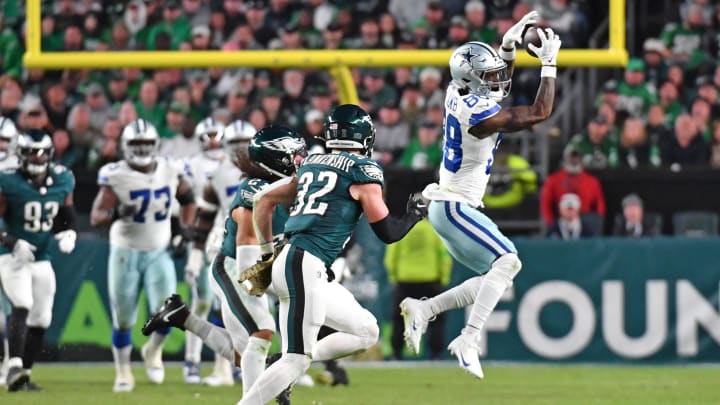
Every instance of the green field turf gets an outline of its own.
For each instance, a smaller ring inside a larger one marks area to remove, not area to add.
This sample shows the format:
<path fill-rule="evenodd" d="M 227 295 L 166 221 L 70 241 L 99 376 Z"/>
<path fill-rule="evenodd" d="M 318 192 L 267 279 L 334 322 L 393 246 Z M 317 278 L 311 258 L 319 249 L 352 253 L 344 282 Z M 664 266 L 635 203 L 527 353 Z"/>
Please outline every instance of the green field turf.
<path fill-rule="evenodd" d="M 570 404 L 720 404 L 720 367 L 643 367 L 511 366 L 490 364 L 485 367 L 486 376 L 485 380 L 475 380 L 454 366 L 402 368 L 348 368 L 351 386 L 334 388 L 323 386 L 311 388 L 298 387 L 293 391 L 292 404 L 297 405 L 381 405 L 440 404 L 444 405 L 467 404 L 551 404 L 555 405 Z M 39 364 L 33 372 L 33 380 L 45 388 L 43 393 L 0 393 L 0 404 L 67 404 L 71 405 L 100 404 L 234 404 L 240 399 L 241 387 L 217 388 L 183 385 L 179 366 L 168 367 L 166 384 L 159 386 L 148 385 L 141 367 L 135 368 L 136 388 L 133 394 L 113 394 L 111 390 L 114 373 L 110 365 L 104 366 L 63 366 Z M 311 374 L 319 372 L 313 368 Z"/>

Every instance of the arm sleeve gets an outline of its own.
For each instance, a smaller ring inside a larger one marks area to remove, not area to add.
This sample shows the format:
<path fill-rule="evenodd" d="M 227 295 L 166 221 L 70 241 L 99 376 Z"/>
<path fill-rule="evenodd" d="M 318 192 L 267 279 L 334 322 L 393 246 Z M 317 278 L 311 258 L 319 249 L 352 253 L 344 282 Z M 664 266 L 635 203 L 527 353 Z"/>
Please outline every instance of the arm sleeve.
<path fill-rule="evenodd" d="M 381 220 L 370 224 L 376 236 L 387 244 L 393 243 L 403 238 L 421 218 L 413 213 L 406 213 L 400 218 L 389 215 Z"/>

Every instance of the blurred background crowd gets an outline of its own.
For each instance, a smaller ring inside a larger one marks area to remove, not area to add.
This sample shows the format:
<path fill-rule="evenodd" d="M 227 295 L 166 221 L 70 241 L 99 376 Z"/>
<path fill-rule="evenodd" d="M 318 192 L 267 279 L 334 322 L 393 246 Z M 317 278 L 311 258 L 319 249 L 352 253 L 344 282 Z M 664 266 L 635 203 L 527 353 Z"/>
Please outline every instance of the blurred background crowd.
<path fill-rule="evenodd" d="M 648 201 L 634 192 L 607 202 L 596 171 L 630 171 L 650 169 L 671 173 L 693 167 L 720 168 L 720 66 L 714 66 L 720 51 L 720 6 L 709 0 L 688 0 L 671 3 L 673 21 L 636 28 L 637 46 L 629 48 L 633 56 L 625 68 L 605 71 L 594 100 L 587 101 L 590 118 L 569 133 L 537 132 L 533 136 L 553 136 L 548 168 L 539 171 L 528 154 L 512 141 L 500 148 L 485 205 L 498 219 L 533 218 L 540 226 L 529 233 L 570 239 L 605 234 L 638 236 L 677 232 L 690 223 L 716 223 L 699 231 L 717 234 L 717 217 L 692 217 L 673 228 L 663 225 L 663 215 L 643 213 Z M 540 10 L 544 24 L 560 34 L 564 48 L 587 48 L 592 34 L 607 17 L 607 3 L 584 0 L 266 0 L 56 0 L 42 0 L 42 47 L 43 51 L 218 50 L 233 52 L 261 49 L 424 49 L 453 48 L 469 40 L 480 40 L 497 46 L 505 31 L 529 10 Z M 339 102 L 335 85 L 326 71 L 309 69 L 184 69 L 51 70 L 25 69 L 20 61 L 24 50 L 25 20 L 22 2 L 1 1 L 0 66 L 0 115 L 13 119 L 20 129 L 43 128 L 53 135 L 56 161 L 70 167 L 79 178 L 93 178 L 100 165 L 122 158 L 118 140 L 124 124 L 141 117 L 155 123 L 163 139 L 161 153 L 181 159 L 201 152 L 200 142 L 192 139 L 195 123 L 210 115 L 225 123 L 242 118 L 258 128 L 274 123 L 296 127 L 314 146 L 326 113 Z M 443 93 L 450 77 L 446 68 L 411 66 L 388 69 L 352 69 L 362 107 L 373 114 L 377 131 L 374 157 L 387 169 L 434 171 L 442 162 Z M 511 104 L 531 104 L 539 81 L 536 69 L 518 69 L 514 77 Z"/>

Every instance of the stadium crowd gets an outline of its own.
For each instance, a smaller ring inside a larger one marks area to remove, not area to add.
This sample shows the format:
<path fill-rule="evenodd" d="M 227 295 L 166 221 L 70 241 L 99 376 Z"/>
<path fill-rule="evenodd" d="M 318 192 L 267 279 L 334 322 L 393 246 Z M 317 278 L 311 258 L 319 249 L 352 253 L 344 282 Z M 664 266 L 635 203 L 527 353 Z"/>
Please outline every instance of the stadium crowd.
<path fill-rule="evenodd" d="M 585 47 L 593 25 L 590 2 L 566 0 L 422 0 L 361 0 L 267 0 L 132 0 L 124 2 L 89 0 L 42 1 L 42 48 L 46 51 L 200 50 L 299 49 L 453 48 L 471 39 L 498 45 L 503 33 L 529 9 L 539 10 L 545 24 L 561 35 L 564 48 Z M 317 144 L 325 114 L 339 102 L 335 85 L 325 71 L 306 69 L 140 69 L 47 71 L 23 68 L 21 61 L 24 45 L 24 10 L 12 2 L 5 2 L 2 23 L 1 45 L 0 112 L 23 129 L 44 128 L 52 134 L 55 150 L 54 159 L 78 172 L 91 172 L 120 157 L 118 138 L 124 125 L 136 118 L 145 118 L 158 128 L 163 139 L 162 154 L 182 158 L 198 154 L 201 145 L 192 138 L 196 122 L 210 115 L 225 123 L 244 118 L 259 129 L 273 122 L 298 128 L 311 146 Z M 620 78 L 604 83 L 585 129 L 570 138 L 559 173 L 552 173 L 539 192 L 542 218 L 550 230 L 560 213 L 563 194 L 577 194 L 581 213 L 605 214 L 602 190 L 593 191 L 593 197 L 576 187 L 550 191 L 554 176 L 572 176 L 571 170 L 624 169 L 699 166 L 720 167 L 720 101 L 720 69 L 713 66 L 718 54 L 720 11 L 705 1 L 686 0 L 679 6 L 679 18 L 645 40 L 642 53 L 631 59 Z M 446 70 L 433 67 L 400 67 L 392 69 L 353 69 L 361 104 L 375 119 L 377 134 L 374 158 L 384 166 L 423 169 L 438 167 L 442 161 L 443 92 L 450 78 Z M 538 194 L 538 178 L 524 157 L 512 152 L 499 159 L 493 170 L 508 175 L 511 192 Z M 531 103 L 535 86 L 525 95 L 521 79 L 515 78 L 514 103 Z M 519 204 L 497 196 L 490 190 L 489 208 Z M 570 196 L 565 205 L 576 205 Z"/>

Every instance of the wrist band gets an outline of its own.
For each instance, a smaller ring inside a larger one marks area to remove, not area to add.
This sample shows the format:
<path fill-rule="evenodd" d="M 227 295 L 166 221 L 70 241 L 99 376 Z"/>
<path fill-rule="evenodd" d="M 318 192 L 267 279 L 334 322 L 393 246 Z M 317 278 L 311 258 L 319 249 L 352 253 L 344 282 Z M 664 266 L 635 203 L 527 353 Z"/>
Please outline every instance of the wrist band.
<path fill-rule="evenodd" d="M 506 47 L 501 47 L 499 52 L 499 56 L 504 60 L 515 60 L 516 50 L 514 47 L 509 49 L 505 48 Z"/>
<path fill-rule="evenodd" d="M 268 242 L 260 245 L 260 251 L 261 255 L 268 254 L 273 254 L 274 252 L 274 246 L 273 242 Z"/>
<path fill-rule="evenodd" d="M 556 78 L 557 67 L 554 65 L 546 65 L 541 67 L 541 77 L 549 77 Z"/>

